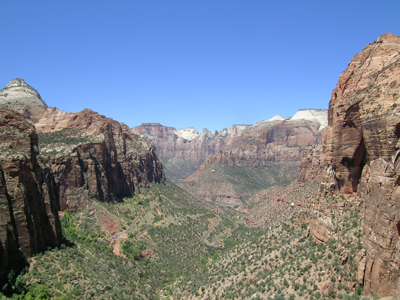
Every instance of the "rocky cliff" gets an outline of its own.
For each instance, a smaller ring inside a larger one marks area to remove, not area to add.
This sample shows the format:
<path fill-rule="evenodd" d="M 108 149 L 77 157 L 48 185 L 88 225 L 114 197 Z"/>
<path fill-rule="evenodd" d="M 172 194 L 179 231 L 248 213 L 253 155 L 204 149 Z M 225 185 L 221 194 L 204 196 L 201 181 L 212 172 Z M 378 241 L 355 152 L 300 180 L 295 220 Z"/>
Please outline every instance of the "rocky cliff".
<path fill-rule="evenodd" d="M 315 215 L 311 230 L 319 239 L 326 240 L 334 236 L 332 232 L 333 211 L 329 196 L 342 195 L 360 209 L 363 219 L 364 247 L 366 251 L 359 255 L 359 283 L 364 284 L 365 292 L 380 296 L 396 295 L 396 286 L 400 289 L 399 275 L 400 263 L 400 176 L 400 165 L 399 161 L 400 143 L 400 37 L 389 33 L 379 37 L 375 42 L 368 45 L 352 59 L 347 68 L 340 76 L 337 86 L 333 91 L 329 106 L 329 125 L 326 135 L 326 144 L 324 145 L 325 163 L 321 187 L 322 194 L 313 204 Z"/>
<path fill-rule="evenodd" d="M 0 91 L 0 105 L 22 113 L 28 119 L 34 123 L 39 135 L 40 152 L 39 163 L 47 167 L 54 176 L 59 195 L 59 208 L 73 210 L 79 209 L 91 198 L 109 202 L 118 201 L 136 191 L 141 187 L 147 187 L 150 182 L 159 182 L 164 180 L 164 173 L 161 162 L 156 155 L 154 146 L 152 142 L 133 133 L 126 125 L 105 117 L 87 109 L 77 113 L 68 113 L 55 108 L 47 107 L 38 93 L 21 79 L 17 78 Z"/>
<path fill-rule="evenodd" d="M 50 165 L 60 192 L 60 209 L 76 210 L 83 206 L 90 197 L 107 202 L 120 201 L 123 197 L 131 195 L 141 187 L 149 187 L 149 181 L 154 182 L 164 181 L 164 174 L 162 165 L 157 156 L 152 142 L 135 134 L 125 125 L 87 109 L 77 113 L 66 113 L 50 107 L 35 125 L 39 133 L 42 156 L 42 160 L 45 165 Z"/>
<path fill-rule="evenodd" d="M 199 133 L 193 128 L 179 129 L 163 126 L 158 123 L 143 123 L 141 126 L 133 127 L 132 131 L 136 134 L 140 135 L 153 141 L 158 155 L 163 160 L 167 176 L 172 180 L 176 182 L 180 181 L 193 173 L 208 156 L 213 155 L 224 149 L 230 142 L 234 138 L 239 135 L 251 125 L 234 125 L 227 129 L 223 129 L 219 132 L 215 131 L 212 134 L 209 130 L 204 129 Z"/>
<path fill-rule="evenodd" d="M 292 117 L 284 119 L 278 116 L 273 117 L 272 119 L 260 122 L 248 128 L 238 136 L 232 139 L 223 151 L 208 157 L 198 170 L 182 182 L 183 186 L 199 194 L 222 194 L 234 196 L 249 194 L 250 190 L 240 188 L 242 182 L 243 186 L 260 181 L 257 188 L 264 188 L 279 183 L 283 184 L 294 180 L 297 176 L 303 151 L 312 145 L 320 143 L 325 131 L 327 123 L 327 110 L 301 110 Z M 225 177 L 225 180 L 214 178 L 215 174 L 219 174 L 221 178 Z M 239 168 L 243 171 L 233 171 Z M 232 179 L 236 177 L 241 179 Z"/>
<path fill-rule="evenodd" d="M 0 145 L 1 149 L 0 162 L 0 282 L 5 282 L 5 276 L 11 268 L 18 274 L 26 263 L 24 256 L 29 257 L 41 251 L 46 250 L 48 246 L 54 247 L 60 245 L 62 238 L 61 226 L 58 216 L 58 191 L 53 177 L 47 169 L 42 169 L 37 160 L 38 156 L 38 136 L 32 123 L 26 121 L 24 116 L 0 105 Z"/>
<path fill-rule="evenodd" d="M 324 133 L 327 111 L 325 110 L 318 110 L 325 115 L 325 122 L 321 122 L 317 119 L 307 119 L 296 116 L 303 113 L 301 109 L 293 118 L 278 120 L 275 117 L 271 120 L 259 122 L 249 128 L 240 135 L 231 141 L 225 150 L 207 159 L 205 164 L 209 164 L 213 161 L 230 165 L 232 167 L 238 167 L 249 166 L 254 168 L 264 166 L 268 166 L 270 162 L 279 161 L 300 161 L 302 157 L 302 152 L 309 146 L 320 143 Z M 311 112 L 316 110 L 307 110 Z"/>

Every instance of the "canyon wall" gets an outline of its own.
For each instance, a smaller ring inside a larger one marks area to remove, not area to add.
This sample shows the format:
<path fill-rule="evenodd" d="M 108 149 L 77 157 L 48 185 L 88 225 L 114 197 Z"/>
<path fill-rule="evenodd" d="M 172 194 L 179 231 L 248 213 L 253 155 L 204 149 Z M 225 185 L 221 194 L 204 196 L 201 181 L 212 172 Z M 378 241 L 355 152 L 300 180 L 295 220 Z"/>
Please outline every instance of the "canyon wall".
<path fill-rule="evenodd" d="M 38 162 L 38 136 L 32 123 L 25 120 L 25 116 L 0 106 L 0 144 L 1 150 L 0 163 L 0 282 L 5 282 L 6 274 L 12 269 L 18 274 L 26 264 L 24 256 L 29 257 L 50 247 L 59 246 L 62 240 L 61 226 L 58 215 L 58 191 L 53 177 L 48 169 L 41 168 Z"/>
<path fill-rule="evenodd" d="M 324 153 L 321 189 L 321 194 L 312 205 L 315 215 L 310 231 L 323 240 L 331 237 L 330 226 L 332 218 L 329 200 L 331 195 L 343 195 L 345 199 L 352 199 L 364 218 L 363 225 L 365 258 L 360 261 L 359 272 L 362 276 L 360 282 L 364 284 L 366 294 L 371 293 L 376 296 L 392 296 L 396 294 L 396 286 L 400 287 L 399 280 L 400 258 L 400 164 L 399 160 L 400 142 L 400 37 L 389 33 L 379 37 L 375 42 L 368 45 L 352 59 L 347 68 L 341 75 L 330 100 L 328 117 L 329 125 L 326 134 L 323 152 Z"/>
<path fill-rule="evenodd" d="M 121 201 L 123 197 L 130 196 L 141 187 L 149 187 L 149 182 L 164 182 L 164 175 L 162 164 L 158 159 L 153 143 L 146 139 L 132 133 L 130 129 L 125 125 L 87 109 L 77 113 L 65 113 L 53 108 L 49 108 L 39 121 L 35 124 L 39 134 L 43 163 L 51 165 L 51 170 L 60 189 L 60 208 L 74 211 L 85 205 L 89 198 L 94 198 L 105 202 Z"/>

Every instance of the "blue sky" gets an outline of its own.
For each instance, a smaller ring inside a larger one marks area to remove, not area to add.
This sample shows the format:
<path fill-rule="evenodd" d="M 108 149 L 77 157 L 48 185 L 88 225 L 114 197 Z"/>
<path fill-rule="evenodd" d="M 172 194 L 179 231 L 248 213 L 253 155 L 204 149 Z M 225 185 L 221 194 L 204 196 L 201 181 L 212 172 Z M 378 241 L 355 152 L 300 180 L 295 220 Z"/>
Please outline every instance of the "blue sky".
<path fill-rule="evenodd" d="M 353 56 L 383 33 L 400 34 L 400 1 L 252 1 L 219 0 L 185 1 L 162 0 L 158 1 L 93 1 L 46 1 L 0 0 L 0 87 L 4 87 L 12 79 L 20 77 L 37 90 L 48 105 L 71 112 L 89 108 L 133 127 L 145 122 L 156 122 L 176 128 L 194 127 L 198 129 L 220 130 L 233 124 L 252 124 L 272 117 L 276 114 L 286 117 L 303 108 L 327 108 L 331 93 L 341 73 Z"/>

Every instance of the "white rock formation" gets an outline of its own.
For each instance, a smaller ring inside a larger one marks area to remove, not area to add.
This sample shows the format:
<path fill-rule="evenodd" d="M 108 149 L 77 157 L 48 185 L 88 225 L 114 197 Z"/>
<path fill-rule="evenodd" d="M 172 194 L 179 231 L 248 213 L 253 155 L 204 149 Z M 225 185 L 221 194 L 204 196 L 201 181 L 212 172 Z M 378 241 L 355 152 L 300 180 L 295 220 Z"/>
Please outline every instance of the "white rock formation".
<path fill-rule="evenodd" d="M 35 122 L 39 120 L 47 108 L 46 104 L 42 99 L 38 92 L 30 86 L 21 78 L 17 78 L 9 82 L 6 87 L 0 90 L 0 104 L 16 111 L 24 115 L 28 119 L 30 119 Z"/>

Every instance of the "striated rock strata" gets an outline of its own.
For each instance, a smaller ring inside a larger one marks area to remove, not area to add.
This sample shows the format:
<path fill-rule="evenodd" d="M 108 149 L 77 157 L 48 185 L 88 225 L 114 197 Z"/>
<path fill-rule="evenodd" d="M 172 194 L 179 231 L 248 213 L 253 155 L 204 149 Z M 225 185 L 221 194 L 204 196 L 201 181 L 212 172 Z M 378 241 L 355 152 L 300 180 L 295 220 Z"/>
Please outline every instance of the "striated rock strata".
<path fill-rule="evenodd" d="M 341 194 L 348 198 L 360 199 L 361 212 L 364 218 L 363 226 L 365 258 L 360 259 L 358 276 L 359 282 L 363 283 L 367 294 L 371 293 L 377 296 L 393 296 L 396 292 L 396 286 L 399 286 L 400 248 L 400 139 L 400 37 L 389 33 L 379 37 L 375 42 L 368 45 L 352 59 L 347 68 L 340 76 L 329 105 L 329 126 L 327 130 L 324 150 L 326 157 L 321 187 L 322 195 L 313 205 L 317 214 L 311 227 L 312 232 L 325 240 L 331 238 L 330 225 L 333 213 L 328 209 L 329 195 Z"/>
<path fill-rule="evenodd" d="M 37 91 L 27 84 L 20 77 L 9 82 L 6 87 L 0 90 L 0 105 L 5 106 L 22 114 L 28 119 L 30 119 L 35 122 L 39 120 L 47 108 L 47 106 Z"/>
<path fill-rule="evenodd" d="M 300 171 L 298 177 L 298 182 L 301 183 L 308 182 L 312 183 L 314 182 L 321 183 L 321 177 L 325 169 L 324 169 L 326 165 L 325 160 L 325 153 L 322 145 L 314 145 L 309 147 L 309 149 L 304 150 L 300 166 Z"/>
<path fill-rule="evenodd" d="M 50 107 L 40 120 L 35 124 L 40 136 L 43 163 L 50 165 L 60 192 L 60 208 L 74 211 L 85 205 L 86 201 L 92 197 L 105 202 L 120 201 L 123 197 L 131 195 L 141 187 L 149 187 L 149 181 L 154 182 L 164 181 L 164 175 L 162 164 L 158 159 L 153 143 L 146 139 L 132 133 L 130 129 L 125 125 L 87 109 L 77 113 L 66 113 Z"/>
<path fill-rule="evenodd" d="M 60 245 L 62 238 L 61 226 L 58 215 L 58 191 L 53 177 L 48 169 L 42 169 L 37 160 L 38 156 L 38 136 L 32 123 L 26 121 L 24 116 L 0 106 L 0 144 L 1 150 L 0 163 L 0 282 L 5 282 L 5 276 L 12 268 L 18 274 L 26 264 L 24 256 L 29 257 L 39 252 L 46 250 L 48 246 L 54 247 Z"/>

